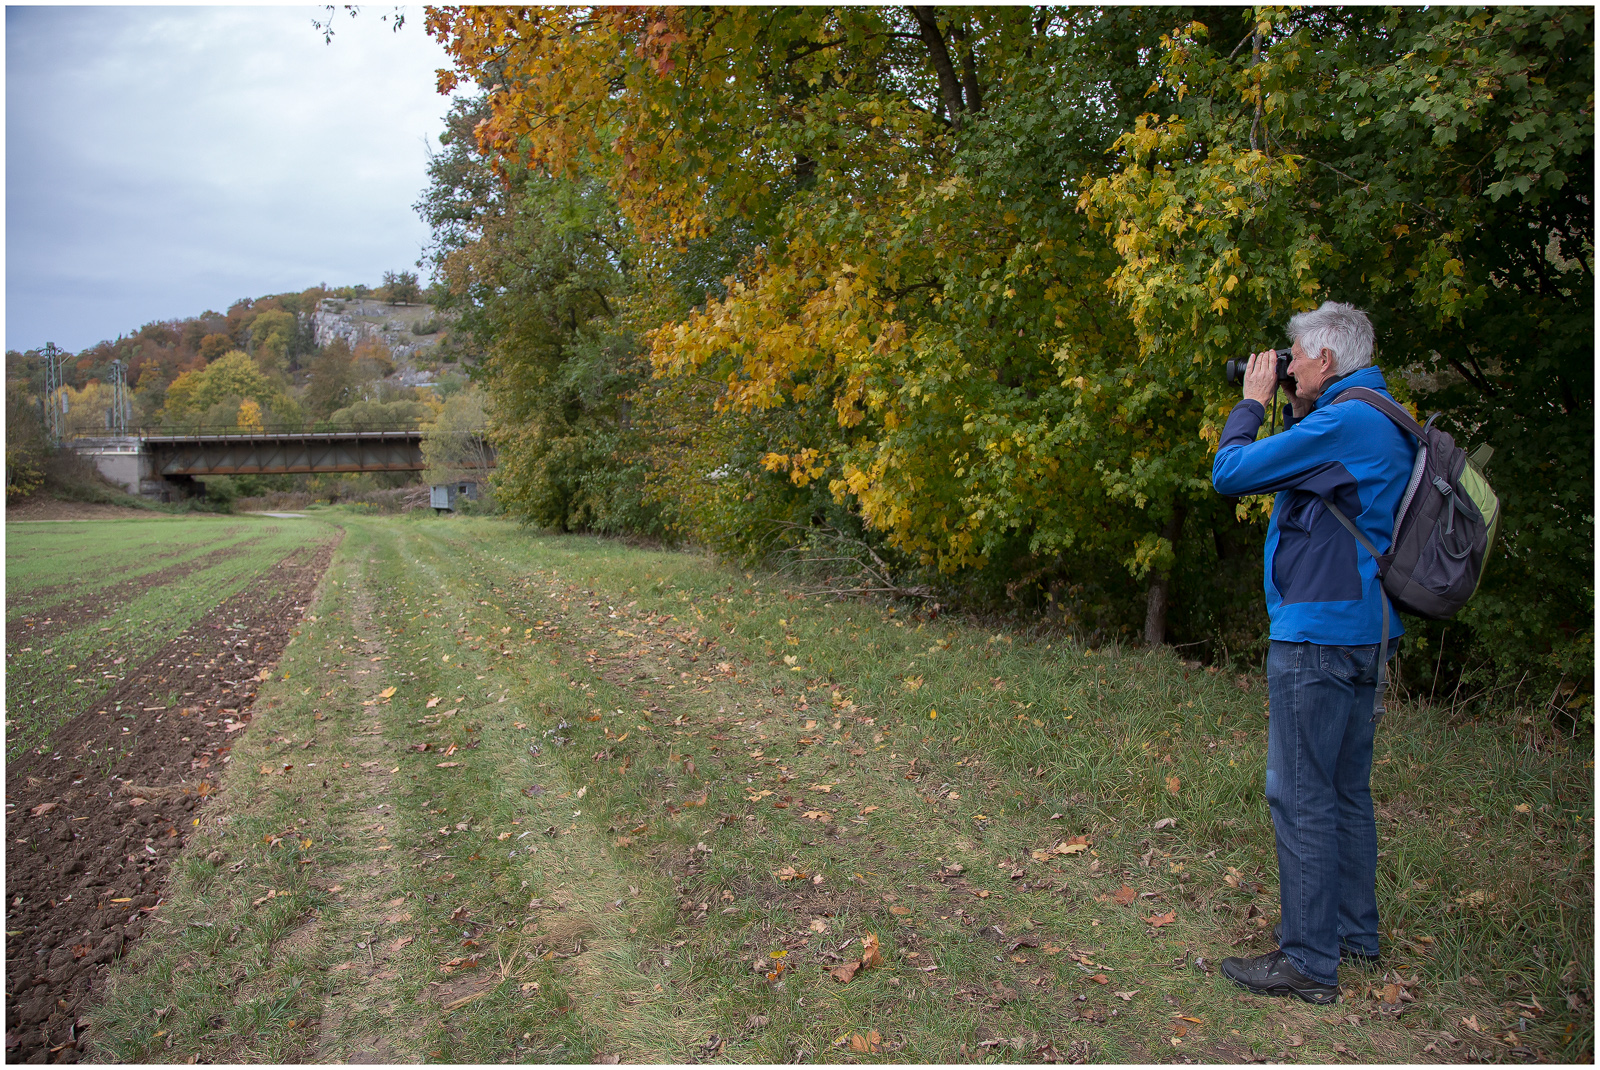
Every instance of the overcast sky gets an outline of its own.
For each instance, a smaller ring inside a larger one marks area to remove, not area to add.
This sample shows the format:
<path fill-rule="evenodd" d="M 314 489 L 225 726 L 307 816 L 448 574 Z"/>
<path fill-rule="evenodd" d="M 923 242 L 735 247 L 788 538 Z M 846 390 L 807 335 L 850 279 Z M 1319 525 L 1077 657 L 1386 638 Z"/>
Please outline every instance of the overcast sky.
<path fill-rule="evenodd" d="M 429 233 L 411 207 L 424 191 L 427 146 L 434 146 L 450 101 L 435 92 L 435 69 L 447 65 L 442 48 L 424 34 L 422 7 L 406 8 L 407 22 L 397 34 L 379 19 L 394 8 L 373 5 L 352 18 L 340 11 L 331 45 L 311 25 L 325 10 L 317 7 L 6 7 L 6 347 L 25 351 L 51 341 L 74 352 L 152 322 L 224 310 L 238 299 L 318 285 L 379 284 L 384 270 L 414 270 Z"/>

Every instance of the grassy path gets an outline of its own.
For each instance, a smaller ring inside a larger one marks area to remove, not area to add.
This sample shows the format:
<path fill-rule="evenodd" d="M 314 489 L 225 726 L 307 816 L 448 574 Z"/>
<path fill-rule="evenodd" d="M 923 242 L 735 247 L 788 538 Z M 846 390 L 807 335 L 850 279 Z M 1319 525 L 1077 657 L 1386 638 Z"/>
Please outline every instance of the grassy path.
<path fill-rule="evenodd" d="M 909 620 L 885 605 L 829 603 L 690 555 L 644 552 L 593 539 L 538 539 L 497 521 L 352 518 L 319 605 L 277 668 L 161 916 L 169 938 L 148 941 L 111 990 L 94 1029 L 105 1055 L 127 1060 L 298 1061 L 1068 1061 L 1407 1061 L 1586 1057 L 1592 1050 L 1592 796 L 1583 754 L 1530 749 L 1490 726 L 1443 726 L 1436 711 L 1396 710 L 1380 741 L 1380 897 L 1389 931 L 1386 971 L 1345 971 L 1346 1000 L 1334 1009 L 1249 997 L 1214 973 L 1220 957 L 1267 951 L 1276 910 L 1270 827 L 1260 792 L 1265 723 L 1262 681 L 1189 670 L 1165 652 L 1138 656 L 1027 641 L 960 622 Z"/>

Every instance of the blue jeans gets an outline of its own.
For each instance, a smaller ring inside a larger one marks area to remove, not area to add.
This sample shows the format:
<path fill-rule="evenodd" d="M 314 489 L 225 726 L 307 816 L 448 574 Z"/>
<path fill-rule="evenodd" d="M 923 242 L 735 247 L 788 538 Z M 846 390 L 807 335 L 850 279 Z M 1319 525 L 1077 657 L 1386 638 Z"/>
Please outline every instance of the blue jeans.
<path fill-rule="evenodd" d="M 1265 792 L 1273 818 L 1280 875 L 1281 948 L 1303 975 L 1324 983 L 1337 983 L 1340 944 L 1370 956 L 1379 953 L 1376 890 L 1377 837 L 1370 786 L 1379 644 L 1346 647 L 1273 640 L 1267 661 L 1270 708 Z"/>

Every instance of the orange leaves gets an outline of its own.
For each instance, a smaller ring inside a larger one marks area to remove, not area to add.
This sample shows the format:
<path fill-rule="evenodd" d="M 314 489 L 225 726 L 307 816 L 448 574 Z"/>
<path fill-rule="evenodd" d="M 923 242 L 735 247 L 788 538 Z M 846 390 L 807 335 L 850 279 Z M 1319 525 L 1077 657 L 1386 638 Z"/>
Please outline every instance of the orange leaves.
<path fill-rule="evenodd" d="M 1155 928 L 1159 928 L 1173 923 L 1176 918 L 1175 909 L 1164 914 L 1154 915 L 1143 920 Z"/>
<path fill-rule="evenodd" d="M 868 968 L 881 967 L 883 963 L 879 940 L 876 934 L 868 933 L 861 941 L 862 953 L 859 959 L 828 969 L 829 975 L 842 983 L 849 983 L 860 971 Z"/>
<path fill-rule="evenodd" d="M 865 1034 L 853 1034 L 850 1038 L 848 1043 L 851 1050 L 860 1053 L 877 1053 L 882 1051 L 882 1037 L 878 1030 L 872 1029 Z"/>

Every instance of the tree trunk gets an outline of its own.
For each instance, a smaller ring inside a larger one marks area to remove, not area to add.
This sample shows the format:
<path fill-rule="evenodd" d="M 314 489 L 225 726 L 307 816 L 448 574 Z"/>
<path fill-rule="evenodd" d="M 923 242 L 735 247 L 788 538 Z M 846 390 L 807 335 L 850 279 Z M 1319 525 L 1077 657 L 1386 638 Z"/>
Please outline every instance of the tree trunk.
<path fill-rule="evenodd" d="M 1151 647 L 1163 645 L 1166 639 L 1166 622 L 1170 591 L 1170 571 L 1152 574 L 1147 594 L 1147 610 L 1144 631 L 1144 643 Z M 1164 528 L 1162 535 L 1175 549 L 1180 534 L 1186 509 L 1182 502 L 1174 503 L 1173 511 Z"/>
<path fill-rule="evenodd" d="M 1152 647 L 1165 644 L 1166 616 L 1170 583 L 1170 574 L 1162 573 L 1152 577 L 1147 593 L 1147 610 L 1144 631 L 1144 641 L 1146 645 Z"/>
<path fill-rule="evenodd" d="M 952 125 L 959 129 L 962 125 L 963 111 L 962 90 L 945 39 L 938 26 L 936 7 L 917 6 L 910 9 L 919 26 L 920 34 L 929 51 L 931 59 L 938 76 L 942 98 Z"/>

